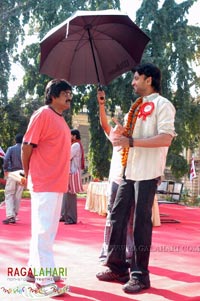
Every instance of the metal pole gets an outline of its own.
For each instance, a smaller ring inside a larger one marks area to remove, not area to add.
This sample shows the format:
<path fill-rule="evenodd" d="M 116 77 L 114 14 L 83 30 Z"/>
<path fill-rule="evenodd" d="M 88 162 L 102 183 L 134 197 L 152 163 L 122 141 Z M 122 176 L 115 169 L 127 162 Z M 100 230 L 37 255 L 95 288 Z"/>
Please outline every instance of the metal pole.
<path fill-rule="evenodd" d="M 87 30 L 89 38 L 89 41 L 91 46 L 92 54 L 95 66 L 96 73 L 98 82 L 98 86 L 100 87 L 100 81 L 97 65 L 95 55 L 92 41 L 92 37 L 90 31 L 90 29 L 93 27 L 91 26 L 93 25 L 89 24 L 85 26 L 86 31 Z"/>

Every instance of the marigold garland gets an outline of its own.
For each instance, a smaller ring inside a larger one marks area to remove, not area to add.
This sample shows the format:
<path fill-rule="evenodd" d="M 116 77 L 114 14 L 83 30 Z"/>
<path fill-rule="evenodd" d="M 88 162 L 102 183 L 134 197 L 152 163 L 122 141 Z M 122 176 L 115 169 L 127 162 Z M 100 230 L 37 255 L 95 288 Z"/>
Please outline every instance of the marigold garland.
<path fill-rule="evenodd" d="M 142 97 L 140 97 L 134 102 L 130 109 L 128 113 L 127 121 L 125 125 L 125 129 L 123 135 L 127 137 L 132 137 L 133 132 L 135 125 L 140 109 L 142 102 Z M 123 167 L 126 167 L 128 157 L 129 147 L 125 147 L 124 149 L 123 147 L 121 161 Z"/>

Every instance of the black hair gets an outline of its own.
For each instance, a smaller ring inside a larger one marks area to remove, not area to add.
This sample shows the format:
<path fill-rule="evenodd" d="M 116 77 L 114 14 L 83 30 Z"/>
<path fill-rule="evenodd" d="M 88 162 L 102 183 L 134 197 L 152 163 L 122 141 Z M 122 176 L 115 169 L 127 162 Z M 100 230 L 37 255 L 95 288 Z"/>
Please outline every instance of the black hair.
<path fill-rule="evenodd" d="M 71 135 L 76 135 L 76 139 L 81 139 L 81 137 L 80 132 L 76 129 L 72 129 L 71 131 Z"/>
<path fill-rule="evenodd" d="M 55 97 L 59 97 L 61 91 L 65 91 L 68 90 L 72 91 L 72 87 L 70 83 L 63 79 L 52 79 L 47 85 L 45 91 L 45 104 L 49 104 L 52 103 L 52 96 Z"/>
<path fill-rule="evenodd" d="M 137 66 L 132 69 L 132 72 L 138 72 L 139 76 L 140 75 L 144 74 L 146 77 L 152 77 L 152 86 L 155 90 L 156 92 L 160 93 L 161 91 L 161 72 L 159 68 L 153 64 L 151 63 L 145 63 Z"/>
<path fill-rule="evenodd" d="M 16 135 L 15 138 L 16 143 L 20 143 L 21 144 L 23 139 L 23 135 L 19 133 L 19 134 Z"/>

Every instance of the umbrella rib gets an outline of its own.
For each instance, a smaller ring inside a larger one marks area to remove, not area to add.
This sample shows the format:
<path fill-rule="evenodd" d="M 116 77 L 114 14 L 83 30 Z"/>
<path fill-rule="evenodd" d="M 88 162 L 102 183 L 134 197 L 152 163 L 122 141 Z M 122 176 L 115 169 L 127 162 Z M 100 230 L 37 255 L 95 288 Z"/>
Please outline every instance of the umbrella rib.
<path fill-rule="evenodd" d="M 98 82 L 99 86 L 100 84 L 100 80 L 97 66 L 96 59 L 93 46 L 91 34 L 90 29 L 88 26 L 87 30 L 90 44 L 93 58 L 95 66 L 96 73 Z"/>
<path fill-rule="evenodd" d="M 124 48 L 124 46 L 117 38 L 113 39 L 111 35 L 110 37 L 108 32 L 106 32 L 106 36 L 107 35 L 104 39 L 102 38 L 98 39 L 98 35 L 103 34 L 105 35 L 105 32 L 95 28 L 98 26 L 93 27 L 93 28 L 96 34 L 95 35 L 95 39 L 91 34 L 91 30 L 90 32 L 91 40 L 100 40 L 104 41 L 108 40 L 113 40 L 115 41 Z M 81 46 L 79 42 L 74 50 L 79 50 L 82 47 L 88 42 L 88 38 L 86 36 L 84 40 L 84 35 L 86 34 L 82 33 L 84 34 L 80 34 L 80 38 L 78 39 L 69 39 L 72 41 L 77 41 L 84 42 L 85 40 L 85 43 L 82 43 Z M 81 30 L 75 31 L 76 30 L 72 31 L 70 35 L 79 34 L 77 33 Z M 128 53 L 129 53 L 129 50 L 126 48 L 125 48 Z M 116 23 L 112 26 L 116 25 Z M 90 38 L 89 39 L 90 41 Z M 80 48 L 79 47 L 80 45 Z"/>

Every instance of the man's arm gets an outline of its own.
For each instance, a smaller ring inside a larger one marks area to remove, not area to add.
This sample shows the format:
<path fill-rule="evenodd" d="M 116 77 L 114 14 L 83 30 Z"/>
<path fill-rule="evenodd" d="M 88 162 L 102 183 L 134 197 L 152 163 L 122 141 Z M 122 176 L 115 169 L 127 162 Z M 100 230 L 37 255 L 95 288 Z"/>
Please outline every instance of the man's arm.
<path fill-rule="evenodd" d="M 170 146 L 173 139 L 173 138 L 170 134 L 166 134 L 162 133 L 164 134 L 159 134 L 155 136 L 147 138 L 138 138 L 134 139 L 132 138 L 128 138 L 124 136 L 116 137 L 118 138 L 113 139 L 112 144 L 113 142 L 113 146 L 117 146 L 128 147 L 128 146 L 133 147 L 142 147 L 149 148 L 164 147 L 168 147 Z"/>
<path fill-rule="evenodd" d="M 161 134 L 148 138 L 134 139 L 134 143 L 133 141 L 134 146 L 150 148 L 163 147 L 168 147 L 170 146 L 173 139 L 173 137 L 169 134 L 163 134 L 165 133 Z"/>
<path fill-rule="evenodd" d="M 105 92 L 103 91 L 98 91 L 97 94 L 97 98 L 99 105 L 99 109 L 100 123 L 103 129 L 108 136 L 109 136 L 111 128 L 111 127 L 108 122 L 105 109 Z"/>
<path fill-rule="evenodd" d="M 27 178 L 28 175 L 30 159 L 32 154 L 33 149 L 33 145 L 29 144 L 22 144 L 21 154 L 21 158 L 23 167 L 24 173 Z"/>
<path fill-rule="evenodd" d="M 12 149 L 8 148 L 5 155 L 4 160 L 3 167 L 4 173 L 4 177 L 7 178 L 8 174 L 8 172 L 10 164 L 11 150 Z"/>

